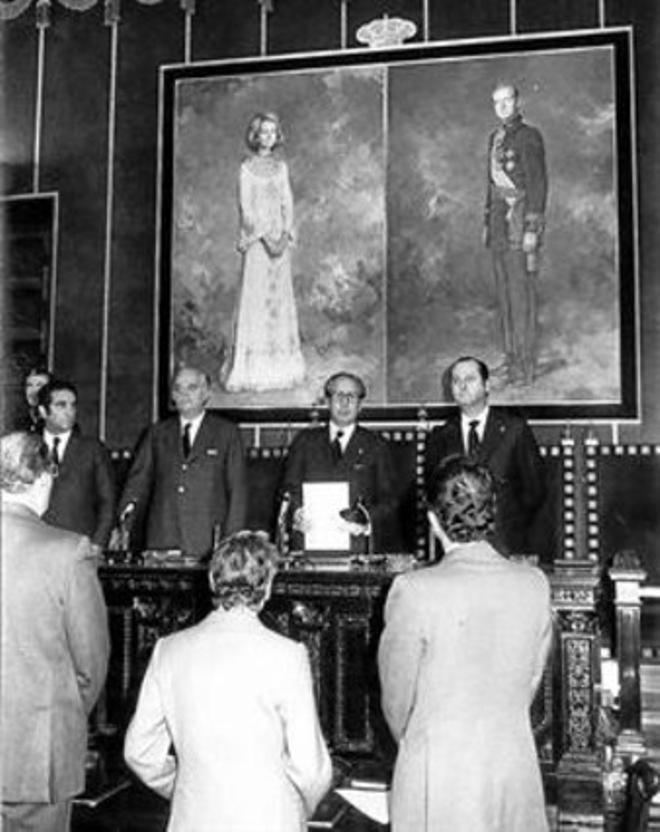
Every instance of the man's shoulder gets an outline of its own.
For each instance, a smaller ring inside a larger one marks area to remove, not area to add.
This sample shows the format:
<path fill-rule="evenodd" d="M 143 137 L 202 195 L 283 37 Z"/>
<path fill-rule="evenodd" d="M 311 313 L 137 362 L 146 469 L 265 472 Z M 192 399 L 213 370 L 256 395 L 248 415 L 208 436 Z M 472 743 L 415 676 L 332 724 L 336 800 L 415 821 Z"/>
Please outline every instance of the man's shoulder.
<path fill-rule="evenodd" d="M 449 415 L 443 424 L 434 426 L 430 432 L 429 437 L 435 439 L 442 438 L 456 431 L 460 426 L 460 414 L 457 408 L 456 410 Z"/>
<path fill-rule="evenodd" d="M 378 429 L 368 428 L 358 424 L 355 429 L 355 437 L 363 444 L 374 446 L 374 447 L 387 446 L 388 440 L 382 435 Z"/>
<path fill-rule="evenodd" d="M 66 530 L 49 524 L 41 520 L 41 527 L 43 535 L 47 543 L 57 548 L 63 555 L 68 557 L 75 553 L 82 558 L 86 556 L 91 551 L 89 538 L 85 535 L 70 530 Z"/>
<path fill-rule="evenodd" d="M 269 652 L 278 654 L 283 657 L 297 657 L 302 651 L 307 652 L 304 644 L 290 637 L 277 632 L 263 625 L 258 630 L 259 636 L 267 643 Z"/>
<path fill-rule="evenodd" d="M 92 454 L 103 453 L 107 453 L 107 447 L 100 439 L 94 436 L 82 433 L 81 431 L 77 431 L 71 434 L 70 442 L 72 449 Z"/>
<path fill-rule="evenodd" d="M 291 442 L 291 448 L 300 448 L 309 445 L 315 445 L 328 439 L 328 426 L 324 424 L 320 425 L 309 426 L 301 429 L 296 433 Z"/>
<path fill-rule="evenodd" d="M 182 630 L 163 636 L 159 640 L 159 651 L 168 661 L 181 652 L 186 652 L 194 645 L 199 645 L 207 643 L 214 643 L 218 636 L 213 611 L 199 622 Z M 300 642 L 272 630 L 261 623 L 251 631 L 251 637 L 265 643 L 269 655 L 277 654 L 281 658 L 298 656 L 305 648 Z"/>
<path fill-rule="evenodd" d="M 394 580 L 392 586 L 397 588 L 398 591 L 409 592 L 415 592 L 419 591 L 428 585 L 433 584 L 443 577 L 443 575 L 446 571 L 447 564 L 442 560 L 438 562 L 430 562 L 417 565 L 415 568 L 397 575 Z"/>
<path fill-rule="evenodd" d="M 492 418 L 494 422 L 502 424 L 508 427 L 522 427 L 527 423 L 521 412 L 514 408 L 503 406 L 491 406 L 489 412 L 489 418 Z"/>
<path fill-rule="evenodd" d="M 540 131 L 538 127 L 534 126 L 523 120 L 520 124 L 519 129 L 523 134 L 529 135 L 531 134 L 540 135 Z"/>
<path fill-rule="evenodd" d="M 510 134 L 512 141 L 515 141 L 523 143 L 537 143 L 542 142 L 542 136 L 541 132 L 538 128 L 523 121 L 521 121 Z"/>
<path fill-rule="evenodd" d="M 160 437 L 174 430 L 178 430 L 178 417 L 175 415 L 169 415 L 153 423 L 148 425 L 142 430 L 142 437 L 151 437 L 155 438 Z"/>
<path fill-rule="evenodd" d="M 455 591 L 455 581 L 449 580 L 450 565 L 443 561 L 425 564 L 396 576 L 391 586 L 390 593 L 410 614 L 424 614 L 424 610 L 436 607 L 438 600 L 448 593 L 450 599 Z"/>
<path fill-rule="evenodd" d="M 36 552 L 40 554 L 47 550 L 49 554 L 49 563 L 58 558 L 70 559 L 76 555 L 84 557 L 91 552 L 89 539 L 84 535 L 49 524 L 35 514 L 17 511 L 10 508 L 2 512 L 3 539 L 8 548 L 14 540 L 21 541 L 21 546 L 25 547 L 25 553 Z"/>
<path fill-rule="evenodd" d="M 233 422 L 215 411 L 207 410 L 204 415 L 204 419 L 202 425 L 205 421 L 209 427 L 213 430 L 232 433 L 238 433 L 238 428 Z"/>
<path fill-rule="evenodd" d="M 546 574 L 538 567 L 525 562 L 507 560 L 507 567 L 512 577 L 512 584 L 515 588 L 515 595 L 520 598 L 525 597 L 529 599 L 533 597 L 540 601 L 545 599 L 549 601 L 550 593 L 550 583 Z"/>

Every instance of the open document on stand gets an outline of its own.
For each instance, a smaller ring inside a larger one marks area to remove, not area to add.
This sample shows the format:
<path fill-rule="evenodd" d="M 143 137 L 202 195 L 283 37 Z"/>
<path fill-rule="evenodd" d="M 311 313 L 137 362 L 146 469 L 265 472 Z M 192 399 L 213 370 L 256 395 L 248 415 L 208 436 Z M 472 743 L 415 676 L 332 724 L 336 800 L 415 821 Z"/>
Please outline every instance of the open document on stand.
<path fill-rule="evenodd" d="M 334 791 L 354 807 L 372 820 L 384 825 L 389 824 L 389 790 L 382 788 L 338 788 Z"/>
<path fill-rule="evenodd" d="M 306 521 L 308 528 L 305 533 L 305 541 L 304 546 L 306 551 L 350 551 L 350 536 L 338 513 L 349 507 L 349 484 L 345 481 L 329 482 L 304 482 L 302 486 L 303 506 Z"/>

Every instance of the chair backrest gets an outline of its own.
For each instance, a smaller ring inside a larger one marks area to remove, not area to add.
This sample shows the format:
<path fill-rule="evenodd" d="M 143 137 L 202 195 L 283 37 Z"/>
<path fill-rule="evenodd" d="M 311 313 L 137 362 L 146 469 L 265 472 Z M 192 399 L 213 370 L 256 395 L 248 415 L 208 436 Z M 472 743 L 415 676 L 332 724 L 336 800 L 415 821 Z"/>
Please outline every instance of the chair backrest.
<path fill-rule="evenodd" d="M 132 462 L 133 452 L 128 449 L 115 449 L 110 451 L 110 457 L 114 472 L 117 494 L 120 495 L 122 490 L 129 470 Z"/>
<path fill-rule="evenodd" d="M 247 483 L 248 493 L 246 526 L 250 529 L 267 531 L 271 537 L 275 532 L 275 526 L 278 507 L 278 490 L 282 474 L 284 460 L 288 452 L 288 447 L 266 447 L 262 448 L 250 447 L 246 452 Z"/>
<path fill-rule="evenodd" d="M 388 441 L 395 470 L 398 489 L 398 528 L 400 535 L 399 547 L 403 552 L 413 553 L 419 558 L 425 558 L 427 554 L 427 544 L 423 474 L 424 462 L 425 433 L 417 429 L 383 430 L 379 433 Z"/>

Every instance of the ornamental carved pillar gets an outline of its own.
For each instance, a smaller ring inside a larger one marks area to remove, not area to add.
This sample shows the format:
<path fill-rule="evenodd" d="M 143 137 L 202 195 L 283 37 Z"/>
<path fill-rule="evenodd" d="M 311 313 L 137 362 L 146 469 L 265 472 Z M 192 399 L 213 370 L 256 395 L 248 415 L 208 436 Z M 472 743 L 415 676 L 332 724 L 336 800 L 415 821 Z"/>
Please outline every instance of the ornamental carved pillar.
<path fill-rule="evenodd" d="M 602 751 L 598 733 L 600 665 L 600 636 L 596 608 L 600 584 L 597 566 L 589 561 L 564 560 L 555 562 L 555 570 L 551 579 L 553 603 L 556 619 L 556 641 L 554 663 L 556 674 L 556 716 L 559 727 L 556 779 L 559 829 L 603 829 L 604 811 L 602 776 Z"/>
<path fill-rule="evenodd" d="M 645 746 L 642 731 L 640 664 L 641 656 L 641 585 L 647 575 L 638 556 L 633 551 L 624 551 L 616 554 L 609 575 L 615 585 L 615 608 L 616 652 L 619 668 L 620 731 L 617 739 L 616 750 L 619 755 L 630 762 L 645 754 Z"/>

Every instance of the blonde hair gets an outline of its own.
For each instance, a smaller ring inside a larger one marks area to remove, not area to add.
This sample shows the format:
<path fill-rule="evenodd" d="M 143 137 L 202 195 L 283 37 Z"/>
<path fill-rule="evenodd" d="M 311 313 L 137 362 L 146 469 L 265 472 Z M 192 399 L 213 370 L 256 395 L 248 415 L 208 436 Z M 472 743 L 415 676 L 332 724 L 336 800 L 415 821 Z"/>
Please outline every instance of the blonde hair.
<path fill-rule="evenodd" d="M 213 553 L 209 567 L 209 579 L 215 605 L 227 610 L 242 605 L 254 610 L 259 610 L 268 597 L 272 580 L 276 572 L 279 554 L 274 544 L 270 542 L 267 534 L 262 531 L 249 531 L 243 530 L 223 539 Z"/>
<path fill-rule="evenodd" d="M 245 140 L 248 147 L 252 152 L 258 150 L 258 135 L 262 124 L 267 121 L 273 123 L 276 128 L 276 136 L 275 147 L 281 146 L 284 142 L 284 136 L 278 115 L 273 112 L 260 112 L 252 117 L 247 127 Z"/>

